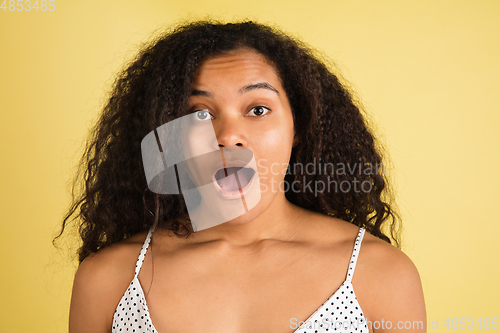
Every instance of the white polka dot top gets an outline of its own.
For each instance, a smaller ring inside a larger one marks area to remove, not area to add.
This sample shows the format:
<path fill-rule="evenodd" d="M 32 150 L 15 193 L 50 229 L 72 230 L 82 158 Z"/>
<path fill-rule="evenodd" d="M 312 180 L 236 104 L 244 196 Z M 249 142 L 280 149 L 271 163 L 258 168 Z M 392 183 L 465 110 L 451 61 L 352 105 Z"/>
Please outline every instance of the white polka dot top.
<path fill-rule="evenodd" d="M 354 246 L 348 270 L 346 279 L 336 292 L 325 302 L 305 321 L 296 321 L 290 320 L 290 328 L 297 328 L 295 333 L 344 332 L 369 333 L 364 315 L 358 302 L 351 282 L 365 230 L 366 229 L 360 228 Z M 135 275 L 128 288 L 122 297 L 115 311 L 113 319 L 112 333 L 119 332 L 157 332 L 151 320 L 143 291 L 138 279 L 138 275 L 145 257 L 154 229 L 155 228 L 151 228 L 143 245 L 135 267 Z"/>

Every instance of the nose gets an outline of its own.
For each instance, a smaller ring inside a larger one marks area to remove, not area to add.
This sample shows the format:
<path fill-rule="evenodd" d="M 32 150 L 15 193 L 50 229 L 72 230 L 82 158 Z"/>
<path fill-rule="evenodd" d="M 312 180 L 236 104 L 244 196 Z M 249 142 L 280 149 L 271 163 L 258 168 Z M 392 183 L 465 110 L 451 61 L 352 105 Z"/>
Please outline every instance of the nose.
<path fill-rule="evenodd" d="M 219 147 L 233 147 L 237 146 L 242 147 L 246 147 L 248 142 L 247 141 L 247 137 L 243 125 L 238 122 L 238 120 L 231 117 L 221 117 L 214 126 L 218 144 Z"/>

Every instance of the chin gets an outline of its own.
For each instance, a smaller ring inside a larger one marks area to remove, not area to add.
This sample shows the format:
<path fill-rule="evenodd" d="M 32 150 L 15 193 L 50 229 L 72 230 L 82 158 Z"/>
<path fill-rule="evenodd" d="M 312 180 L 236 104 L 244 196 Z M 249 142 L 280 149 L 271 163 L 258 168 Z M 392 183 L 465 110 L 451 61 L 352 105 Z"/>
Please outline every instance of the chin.
<path fill-rule="evenodd" d="M 264 213 L 268 209 L 272 202 L 276 197 L 276 195 L 271 197 L 271 196 L 263 194 L 259 203 L 253 208 L 246 213 L 224 223 L 221 225 L 228 225 L 233 226 L 249 224 Z"/>

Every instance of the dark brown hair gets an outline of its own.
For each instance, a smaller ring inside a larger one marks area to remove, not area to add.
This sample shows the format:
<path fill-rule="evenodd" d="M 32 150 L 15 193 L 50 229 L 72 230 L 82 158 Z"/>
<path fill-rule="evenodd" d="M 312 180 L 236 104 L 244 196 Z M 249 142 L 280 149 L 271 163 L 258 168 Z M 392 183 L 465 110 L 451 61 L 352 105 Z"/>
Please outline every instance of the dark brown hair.
<path fill-rule="evenodd" d="M 297 180 L 295 187 L 301 190 L 285 192 L 289 201 L 308 210 L 331 215 L 365 228 L 372 234 L 390 243 L 399 244 L 397 231 L 398 219 L 393 206 L 387 200 L 387 177 L 382 171 L 382 157 L 363 116 L 348 90 L 330 70 L 302 43 L 274 28 L 249 21 L 224 24 L 205 21 L 198 21 L 177 27 L 144 47 L 133 61 L 118 76 L 105 106 L 87 144 L 76 184 L 81 184 L 80 193 L 76 185 L 71 206 L 63 221 L 61 231 L 54 241 L 60 237 L 71 220 L 77 221 L 79 233 L 83 242 L 78 251 L 80 263 L 90 254 L 148 228 L 156 222 L 162 228 L 171 230 L 178 236 L 188 236 L 191 231 L 189 222 L 178 218 L 187 214 L 182 195 L 158 195 L 148 190 L 141 158 L 141 139 L 156 127 L 181 116 L 185 113 L 194 75 L 201 62 L 211 57 L 241 48 L 250 48 L 265 56 L 274 66 L 288 96 L 292 111 L 296 133 L 301 141 L 292 151 L 290 164 L 321 164 L 367 165 L 376 166 L 375 172 L 318 174 L 287 174 L 284 180 L 290 184 Z M 314 192 L 304 182 L 364 183 L 371 191 L 332 191 Z"/>

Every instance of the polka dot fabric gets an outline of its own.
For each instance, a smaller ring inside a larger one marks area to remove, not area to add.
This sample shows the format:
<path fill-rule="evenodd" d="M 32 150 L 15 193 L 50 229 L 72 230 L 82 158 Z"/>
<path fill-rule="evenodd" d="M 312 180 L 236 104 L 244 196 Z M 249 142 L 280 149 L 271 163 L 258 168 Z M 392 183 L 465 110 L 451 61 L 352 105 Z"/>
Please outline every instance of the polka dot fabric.
<path fill-rule="evenodd" d="M 360 247 L 366 229 L 360 228 L 355 243 L 348 269 L 347 278 L 335 293 L 317 310 L 304 322 L 295 322 L 301 326 L 293 333 L 343 332 L 350 332 L 369 333 L 363 313 L 360 306 L 357 301 L 351 282 L 357 260 Z M 139 257 L 136 264 L 135 275 L 127 290 L 122 297 L 114 313 L 113 322 L 112 333 L 121 332 L 157 332 L 151 320 L 143 291 L 137 277 L 145 257 L 154 229 L 155 228 L 151 228 L 141 250 Z"/>
<path fill-rule="evenodd" d="M 157 332 L 153 325 L 151 320 L 143 291 L 138 279 L 138 275 L 142 266 L 154 229 L 155 228 L 151 228 L 144 243 L 137 261 L 135 269 L 135 275 L 128 288 L 122 297 L 114 313 L 113 322 L 112 333 L 119 332 Z"/>

